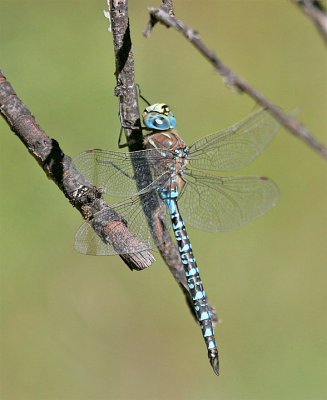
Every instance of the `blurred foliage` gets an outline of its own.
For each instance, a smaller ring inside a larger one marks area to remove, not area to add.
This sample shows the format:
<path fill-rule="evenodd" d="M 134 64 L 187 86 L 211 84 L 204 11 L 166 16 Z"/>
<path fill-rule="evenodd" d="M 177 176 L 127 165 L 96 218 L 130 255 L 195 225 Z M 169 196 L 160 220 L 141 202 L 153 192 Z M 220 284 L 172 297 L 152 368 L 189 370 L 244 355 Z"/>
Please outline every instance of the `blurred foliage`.
<path fill-rule="evenodd" d="M 221 375 L 218 379 L 210 369 L 200 331 L 190 316 L 178 287 L 160 259 L 147 271 L 132 274 L 118 257 L 88 257 L 77 254 L 73 248 L 73 237 L 81 219 L 54 184 L 46 179 L 42 171 L 4 122 L 0 121 L 1 140 L 0 153 L 2 194 L 0 199 L 1 245 L 1 400 L 74 399 L 219 399 L 230 400 L 261 399 L 322 399 L 327 397 L 326 242 L 326 163 L 298 139 L 283 131 L 257 161 L 240 173 L 271 176 L 280 186 L 281 198 L 276 208 L 262 218 L 237 231 L 216 236 L 191 229 L 190 233 L 209 298 L 218 308 L 222 322 L 216 329 L 221 351 Z M 86 148 L 116 148 L 119 130 L 118 103 L 113 94 L 115 84 L 112 39 L 103 12 L 105 1 L 0 0 L 0 50 L 1 68 L 48 135 L 57 139 L 65 152 L 73 157 Z M 299 119 L 321 140 L 326 142 L 327 70 L 326 49 L 314 26 L 292 3 L 280 0 L 252 1 L 197 1 L 175 1 L 176 15 L 200 32 L 204 41 L 243 77 L 286 110 L 299 109 Z M 210 65 L 176 32 L 157 26 L 148 41 L 141 36 L 148 20 L 147 7 L 159 5 L 159 1 L 130 1 L 130 15 L 138 81 L 145 96 L 152 102 L 169 102 L 178 118 L 178 129 L 188 142 L 227 126 L 250 114 L 255 106 L 251 100 L 228 89 Z"/>

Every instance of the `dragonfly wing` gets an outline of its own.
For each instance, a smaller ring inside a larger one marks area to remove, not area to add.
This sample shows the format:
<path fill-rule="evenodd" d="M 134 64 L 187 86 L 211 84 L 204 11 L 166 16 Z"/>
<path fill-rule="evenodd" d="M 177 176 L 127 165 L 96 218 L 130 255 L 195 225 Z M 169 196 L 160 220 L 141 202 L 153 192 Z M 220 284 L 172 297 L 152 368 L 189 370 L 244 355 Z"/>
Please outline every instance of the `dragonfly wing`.
<path fill-rule="evenodd" d="M 264 177 L 218 177 L 199 174 L 194 172 L 191 172 L 184 176 L 187 186 L 179 201 L 182 214 L 186 222 L 195 227 L 208 231 L 218 232 L 233 229 L 249 222 L 255 218 L 261 216 L 276 204 L 279 197 L 279 191 L 274 182 Z"/>
<path fill-rule="evenodd" d="M 127 201 L 115 205 L 109 209 L 105 209 L 95 214 L 94 219 L 90 222 L 84 222 L 77 232 L 75 238 L 75 246 L 76 250 L 84 254 L 97 255 L 109 255 L 137 253 L 155 247 L 149 226 L 148 220 L 145 215 L 145 211 L 149 216 L 150 211 L 163 207 L 163 203 L 159 200 L 156 190 L 152 190 L 139 196 L 136 196 Z M 104 236 L 103 231 L 104 227 L 109 227 Z M 108 225 L 108 221 L 112 221 L 112 225 Z M 118 225 L 115 221 L 119 221 Z"/>
<path fill-rule="evenodd" d="M 190 148 L 189 160 L 191 168 L 206 170 L 213 170 L 228 171 L 242 168 L 255 159 L 270 142 L 280 128 L 279 123 L 267 112 L 263 108 L 258 111 L 239 123 L 231 127 L 205 137 L 195 142 Z"/>
<path fill-rule="evenodd" d="M 95 232 L 93 228 L 90 223 L 84 222 L 80 227 L 76 233 L 74 246 L 77 251 L 83 254 L 92 255 L 113 255 L 117 254 L 113 248 L 110 244 L 104 242 Z"/>
<path fill-rule="evenodd" d="M 163 158 L 159 151 L 155 149 L 125 153 L 96 149 L 92 149 L 81 153 L 74 161 L 76 167 L 89 182 L 96 186 L 103 188 L 107 194 L 117 197 L 130 197 L 151 184 L 163 172 L 158 168 L 164 164 L 159 162 Z M 137 183 L 135 178 L 137 176 Z"/>

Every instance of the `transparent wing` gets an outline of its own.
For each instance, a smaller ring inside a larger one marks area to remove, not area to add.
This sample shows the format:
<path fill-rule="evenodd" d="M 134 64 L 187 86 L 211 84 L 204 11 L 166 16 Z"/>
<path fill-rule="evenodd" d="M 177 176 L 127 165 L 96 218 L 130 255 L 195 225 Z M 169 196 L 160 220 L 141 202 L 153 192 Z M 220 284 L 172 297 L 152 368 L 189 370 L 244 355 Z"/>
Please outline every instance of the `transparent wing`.
<path fill-rule="evenodd" d="M 153 241 L 148 222 L 145 213 L 150 214 L 150 210 L 162 210 L 166 207 L 159 198 L 156 191 L 152 190 L 140 196 L 136 196 L 129 200 L 122 203 L 116 204 L 112 207 L 101 211 L 95 215 L 91 223 L 84 222 L 77 232 L 75 238 L 75 247 L 78 252 L 91 255 L 108 255 L 136 253 L 155 247 Z M 103 234 L 103 227 L 108 226 L 108 221 L 113 221 L 106 230 L 106 234 Z M 123 224 L 115 222 L 123 220 Z M 128 231 L 124 228 L 126 224 Z M 100 233 L 98 235 L 95 231 Z"/>
<path fill-rule="evenodd" d="M 197 169 L 228 171 L 242 168 L 255 159 L 270 142 L 280 128 L 278 122 L 268 113 L 264 109 L 260 109 L 246 119 L 231 127 L 211 135 L 205 137 L 195 142 L 190 148 L 190 167 Z"/>
<path fill-rule="evenodd" d="M 81 153 L 73 162 L 77 168 L 89 182 L 96 186 L 104 188 L 105 192 L 112 196 L 119 197 L 130 197 L 146 187 L 158 178 L 164 172 L 166 163 L 174 156 L 167 149 L 164 154 L 155 149 L 124 153 L 97 149 L 93 149 Z M 135 175 L 138 179 L 138 187 L 136 183 Z"/>
<path fill-rule="evenodd" d="M 77 251 L 83 254 L 92 255 L 113 255 L 117 254 L 113 248 L 109 243 L 105 243 L 95 232 L 90 223 L 84 222 L 80 227 L 76 233 L 75 238 L 75 242 L 74 246 Z"/>
<path fill-rule="evenodd" d="M 215 232 L 229 230 L 241 226 L 262 215 L 275 205 L 279 197 L 279 191 L 275 183 L 267 178 L 261 177 L 222 177 L 208 176 L 196 173 L 194 171 L 184 176 L 187 182 L 187 186 L 179 201 L 181 213 L 187 223 L 197 228 Z"/>

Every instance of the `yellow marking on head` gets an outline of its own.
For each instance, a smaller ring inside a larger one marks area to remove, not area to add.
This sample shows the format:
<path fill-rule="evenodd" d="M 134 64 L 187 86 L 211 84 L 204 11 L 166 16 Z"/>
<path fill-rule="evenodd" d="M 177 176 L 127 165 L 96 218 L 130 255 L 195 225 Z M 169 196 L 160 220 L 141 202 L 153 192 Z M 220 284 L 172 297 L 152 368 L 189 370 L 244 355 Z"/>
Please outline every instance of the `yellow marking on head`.
<path fill-rule="evenodd" d="M 168 105 L 164 103 L 156 103 L 154 104 L 149 106 L 145 108 L 143 115 L 145 115 L 152 112 L 162 114 L 167 116 L 169 114 L 170 110 Z"/>

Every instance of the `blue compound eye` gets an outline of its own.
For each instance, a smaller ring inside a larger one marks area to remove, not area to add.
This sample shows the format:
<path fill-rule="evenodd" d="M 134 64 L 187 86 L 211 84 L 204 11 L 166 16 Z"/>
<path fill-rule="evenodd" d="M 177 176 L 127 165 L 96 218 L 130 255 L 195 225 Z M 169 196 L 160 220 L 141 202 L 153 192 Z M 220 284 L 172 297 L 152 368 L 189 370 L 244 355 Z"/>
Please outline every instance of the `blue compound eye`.
<path fill-rule="evenodd" d="M 170 129 L 170 122 L 168 117 L 166 116 L 155 114 L 156 115 L 151 115 L 146 119 L 144 119 L 144 122 L 147 127 L 151 129 L 162 131 Z"/>
<path fill-rule="evenodd" d="M 170 128 L 176 128 L 176 120 L 175 116 L 171 113 L 169 113 L 169 118 L 168 116 L 170 123 Z"/>
<path fill-rule="evenodd" d="M 159 131 L 164 131 L 169 129 L 176 128 L 176 120 L 175 116 L 171 113 L 166 105 L 157 104 L 146 108 L 143 114 L 143 121 L 147 128 Z M 160 110 L 156 110 L 160 107 Z M 163 106 L 167 108 L 166 110 Z"/>
<path fill-rule="evenodd" d="M 167 117 L 156 117 L 153 122 L 153 124 L 157 129 L 164 130 L 169 129 L 169 120 L 167 120 Z"/>

